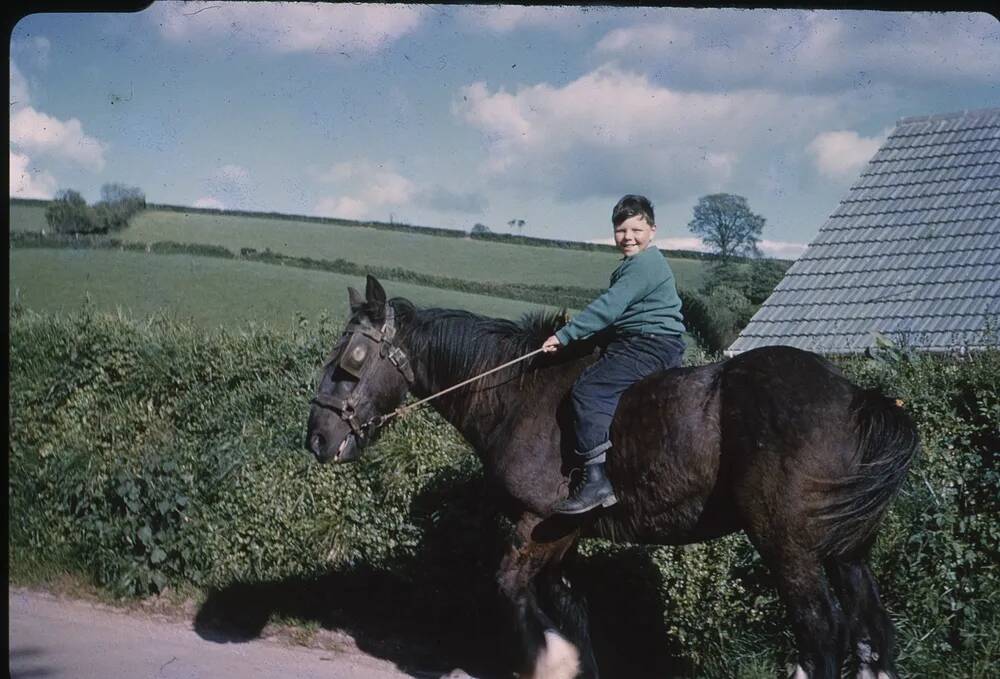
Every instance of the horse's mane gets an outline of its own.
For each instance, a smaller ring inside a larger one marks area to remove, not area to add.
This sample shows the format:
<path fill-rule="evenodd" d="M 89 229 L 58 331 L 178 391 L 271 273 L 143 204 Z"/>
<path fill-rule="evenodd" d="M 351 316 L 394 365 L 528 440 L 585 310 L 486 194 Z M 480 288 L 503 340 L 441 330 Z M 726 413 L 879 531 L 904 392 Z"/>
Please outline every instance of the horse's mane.
<path fill-rule="evenodd" d="M 480 374 L 539 348 L 543 342 L 567 322 L 565 310 L 551 311 L 539 310 L 525 314 L 519 322 L 489 317 L 463 310 L 434 308 L 420 309 L 404 298 L 393 298 L 390 302 L 395 310 L 399 331 L 410 351 L 426 362 L 428 373 L 439 386 L 448 386 L 468 377 Z M 497 379 L 505 381 L 513 377 L 521 375 L 542 363 L 548 363 L 554 360 L 539 354 L 535 360 L 525 361 L 497 374 Z M 486 383 L 496 383 L 491 378 Z M 561 358 L 569 358 L 563 352 Z"/>

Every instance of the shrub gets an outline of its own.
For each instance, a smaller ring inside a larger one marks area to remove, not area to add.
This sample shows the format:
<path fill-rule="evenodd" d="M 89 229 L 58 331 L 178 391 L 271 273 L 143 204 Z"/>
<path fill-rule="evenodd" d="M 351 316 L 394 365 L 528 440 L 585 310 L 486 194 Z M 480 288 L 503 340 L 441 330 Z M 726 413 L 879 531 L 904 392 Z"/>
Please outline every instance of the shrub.
<path fill-rule="evenodd" d="M 84 234 L 105 233 L 124 229 L 133 215 L 146 208 L 145 196 L 140 189 L 119 184 L 104 184 L 101 190 L 102 199 L 92 207 L 87 205 L 82 196 L 75 190 L 60 191 L 46 209 L 46 220 L 50 227 L 58 233 Z"/>
<path fill-rule="evenodd" d="M 388 429 L 360 463 L 334 467 L 316 465 L 302 448 L 305 415 L 317 368 L 340 329 L 329 319 L 284 333 L 253 328 L 207 334 L 168 320 L 134 321 L 86 312 L 70 316 L 41 316 L 22 309 L 10 319 L 9 559 L 12 565 L 31 563 L 78 572 L 119 594 L 138 595 L 189 582 L 218 590 L 256 582 L 268 587 L 322 577 L 355 583 L 379 619 L 449 620 L 460 632 L 470 630 L 489 601 L 495 507 L 477 461 L 454 431 L 430 410 L 417 411 Z M 885 523 L 871 561 L 899 633 L 902 670 L 912 675 L 988 677 L 1000 645 L 1000 555 L 998 441 L 1000 349 L 956 359 L 940 356 L 845 359 L 839 363 L 855 380 L 899 397 L 918 423 L 924 448 Z M 698 676 L 735 676 L 783 662 L 791 641 L 767 571 L 742 535 L 678 549 L 583 541 L 573 576 L 587 591 L 602 646 L 676 673 L 679 663 Z"/>
<path fill-rule="evenodd" d="M 70 189 L 59 192 L 46 209 L 45 216 L 47 222 L 51 229 L 57 233 L 70 234 L 81 234 L 104 233 L 107 229 L 101 222 L 94 209 L 88 206 L 79 192 Z"/>

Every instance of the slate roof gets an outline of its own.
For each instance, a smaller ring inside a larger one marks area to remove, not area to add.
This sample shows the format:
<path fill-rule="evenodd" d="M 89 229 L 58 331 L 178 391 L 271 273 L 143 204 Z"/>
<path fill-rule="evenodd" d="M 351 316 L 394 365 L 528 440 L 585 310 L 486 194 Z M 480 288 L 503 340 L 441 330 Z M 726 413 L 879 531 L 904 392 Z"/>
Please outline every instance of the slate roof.
<path fill-rule="evenodd" d="M 976 111 L 902 119 L 800 258 L 793 265 L 726 354 L 733 355 L 764 345 L 783 344 L 828 354 L 857 353 L 873 345 L 875 331 L 918 350 L 943 351 L 981 346 L 985 328 L 1000 329 L 1000 107 Z"/>

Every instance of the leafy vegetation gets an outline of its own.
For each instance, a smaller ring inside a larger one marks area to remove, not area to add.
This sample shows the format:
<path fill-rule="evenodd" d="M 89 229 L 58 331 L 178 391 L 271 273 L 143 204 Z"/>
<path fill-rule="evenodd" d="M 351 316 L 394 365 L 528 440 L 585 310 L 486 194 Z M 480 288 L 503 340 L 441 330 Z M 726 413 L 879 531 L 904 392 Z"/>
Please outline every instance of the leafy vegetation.
<path fill-rule="evenodd" d="M 463 639 L 491 619 L 493 548 L 502 532 L 478 464 L 454 431 L 430 411 L 417 411 L 389 429 L 359 464 L 321 468 L 302 450 L 304 420 L 317 369 L 340 327 L 327 316 L 284 332 L 253 327 L 210 333 L 165 319 L 140 323 L 87 310 L 68 316 L 41 316 L 12 306 L 10 346 L 9 568 L 15 582 L 27 572 L 76 572 L 121 595 L 136 596 L 191 583 L 207 589 L 209 597 L 271 602 L 266 610 L 343 624 L 319 610 L 340 606 L 346 620 L 374 619 L 384 626 L 411 619 L 416 628 Z M 1000 648 L 1000 554 L 998 441 L 1000 348 L 960 358 L 912 355 L 900 350 L 841 362 L 852 378 L 900 398 L 919 425 L 924 450 L 887 519 L 872 565 L 899 631 L 902 669 L 907 676 L 989 677 Z M 791 645 L 768 574 L 745 539 L 732 536 L 712 543 L 681 548 L 659 548 L 585 541 L 572 573 L 591 599 L 599 657 L 617 654 L 649 670 L 705 676 L 760 676 L 783 664 Z"/>
<path fill-rule="evenodd" d="M 128 225 L 131 218 L 146 207 L 145 197 L 140 189 L 116 183 L 104 185 L 101 190 L 102 198 L 92 206 L 88 206 L 79 192 L 71 189 L 59 191 L 54 200 L 45 208 L 45 217 L 48 225 L 55 233 L 68 234 L 102 234 L 123 229 Z"/>
<path fill-rule="evenodd" d="M 752 213 L 745 197 L 731 194 L 720 193 L 702 196 L 694 208 L 693 217 L 687 226 L 691 232 L 701 237 L 703 242 L 714 250 L 723 262 L 734 256 L 759 254 L 757 245 L 766 221 L 764 217 Z"/>

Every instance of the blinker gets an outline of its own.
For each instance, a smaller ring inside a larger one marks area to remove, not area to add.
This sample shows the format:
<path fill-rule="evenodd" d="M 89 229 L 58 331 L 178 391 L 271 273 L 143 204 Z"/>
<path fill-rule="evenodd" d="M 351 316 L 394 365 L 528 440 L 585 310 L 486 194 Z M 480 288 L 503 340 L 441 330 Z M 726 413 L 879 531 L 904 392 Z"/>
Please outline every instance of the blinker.
<path fill-rule="evenodd" d="M 345 371 L 356 378 L 360 378 L 361 372 L 368 353 L 368 346 L 369 340 L 363 335 L 359 333 L 352 337 L 342 354 L 339 363 L 340 367 Z"/>

